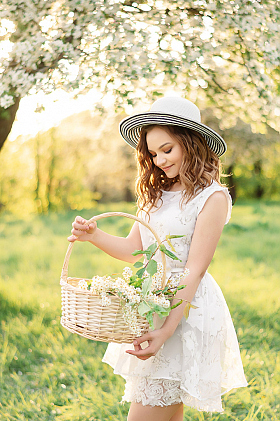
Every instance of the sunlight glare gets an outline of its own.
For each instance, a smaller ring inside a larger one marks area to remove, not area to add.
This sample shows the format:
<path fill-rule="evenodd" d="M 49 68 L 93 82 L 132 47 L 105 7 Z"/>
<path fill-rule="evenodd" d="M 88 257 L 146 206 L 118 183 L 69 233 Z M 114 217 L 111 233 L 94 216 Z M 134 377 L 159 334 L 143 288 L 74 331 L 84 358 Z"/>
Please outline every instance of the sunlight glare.
<path fill-rule="evenodd" d="M 101 96 L 99 92 L 95 90 L 90 90 L 86 95 L 80 95 L 77 99 L 73 99 L 73 96 L 62 90 L 57 90 L 54 92 L 47 95 L 42 92 L 22 98 L 12 130 L 9 136 L 9 141 L 14 141 L 17 137 L 21 135 L 25 136 L 29 135 L 34 136 L 39 132 L 47 131 L 52 127 L 57 125 L 64 119 L 73 114 L 92 109 L 95 103 L 101 100 Z M 40 112 L 36 112 L 35 109 L 44 109 Z"/>
<path fill-rule="evenodd" d="M 7 19 L 1 19 L 0 26 L 0 35 L 1 37 L 6 35 L 7 33 L 11 33 L 15 32 L 16 28 L 14 23 Z"/>

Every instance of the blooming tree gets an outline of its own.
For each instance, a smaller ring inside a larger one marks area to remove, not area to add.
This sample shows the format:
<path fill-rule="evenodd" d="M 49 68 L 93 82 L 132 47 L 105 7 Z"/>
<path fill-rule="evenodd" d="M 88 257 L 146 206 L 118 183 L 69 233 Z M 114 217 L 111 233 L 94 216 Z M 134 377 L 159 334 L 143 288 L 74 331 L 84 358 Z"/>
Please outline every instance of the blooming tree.
<path fill-rule="evenodd" d="M 168 87 L 175 86 L 187 96 L 192 92 L 198 102 L 202 101 L 208 105 L 215 104 L 218 113 L 235 114 L 246 120 L 275 125 L 280 113 L 279 97 L 280 75 L 280 3 L 276 0 L 196 0 L 190 1 L 177 0 L 1 0 L 0 12 L 0 149 L 11 128 L 21 97 L 41 90 L 48 93 L 60 87 L 70 92 L 83 93 L 92 88 L 98 88 L 102 94 L 110 92 L 115 95 L 115 106 L 119 107 L 150 99 L 163 92 Z"/>

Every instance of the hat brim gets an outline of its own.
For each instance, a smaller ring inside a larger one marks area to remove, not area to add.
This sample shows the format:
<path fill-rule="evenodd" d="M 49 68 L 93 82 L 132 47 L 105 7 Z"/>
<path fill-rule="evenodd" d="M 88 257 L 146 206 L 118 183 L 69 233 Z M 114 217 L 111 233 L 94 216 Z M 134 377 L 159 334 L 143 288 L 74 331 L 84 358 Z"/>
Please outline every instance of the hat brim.
<path fill-rule="evenodd" d="M 121 135 L 128 144 L 134 148 L 137 147 L 140 137 L 141 127 L 154 124 L 159 125 L 171 125 L 185 127 L 198 132 L 205 138 L 210 149 L 219 157 L 225 153 L 227 149 L 227 145 L 221 136 L 209 127 L 201 123 L 186 119 L 186 118 L 169 114 L 152 112 L 147 112 L 134 115 L 126 118 L 121 121 L 119 127 Z"/>

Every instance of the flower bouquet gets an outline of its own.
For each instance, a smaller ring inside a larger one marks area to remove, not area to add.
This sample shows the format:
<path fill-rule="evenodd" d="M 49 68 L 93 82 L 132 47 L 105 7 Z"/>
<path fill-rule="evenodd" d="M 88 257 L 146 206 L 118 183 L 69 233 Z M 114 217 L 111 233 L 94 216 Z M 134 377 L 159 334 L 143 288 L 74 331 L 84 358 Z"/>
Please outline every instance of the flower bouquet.
<path fill-rule="evenodd" d="M 160 244 L 154 243 L 145 250 L 136 250 L 131 254 L 135 256 L 140 255 L 145 255 L 145 262 L 138 261 L 133 265 L 138 270 L 134 275 L 131 268 L 127 267 L 123 269 L 122 276 L 116 275 L 95 276 L 90 280 L 81 279 L 77 285 L 79 289 L 89 291 L 95 295 L 99 295 L 101 299 L 101 305 L 104 307 L 112 305 L 112 296 L 117 295 L 120 299 L 123 310 L 123 316 L 130 331 L 137 337 L 142 335 L 141 329 L 137 322 L 137 315 L 144 316 L 147 320 L 151 328 L 154 328 L 153 315 L 156 314 L 161 318 L 168 316 L 171 310 L 181 304 L 184 300 L 180 300 L 175 305 L 171 305 L 171 302 L 178 290 L 184 289 L 185 285 L 178 285 L 181 279 L 185 277 L 189 274 L 188 268 L 182 273 L 170 278 L 164 286 L 162 280 L 163 280 L 164 272 L 162 263 L 157 263 L 153 258 L 157 251 L 159 250 L 173 260 L 180 260 L 173 252 L 167 249 L 163 243 L 166 241 L 175 252 L 171 239 L 184 237 L 181 235 L 168 235 Z"/>

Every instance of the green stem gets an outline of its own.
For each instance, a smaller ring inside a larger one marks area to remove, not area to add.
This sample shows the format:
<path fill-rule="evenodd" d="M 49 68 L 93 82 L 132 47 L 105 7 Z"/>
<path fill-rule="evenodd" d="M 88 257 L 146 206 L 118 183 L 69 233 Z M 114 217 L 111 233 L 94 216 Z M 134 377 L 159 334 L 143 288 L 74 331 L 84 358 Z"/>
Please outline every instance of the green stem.
<path fill-rule="evenodd" d="M 148 264 L 152 259 L 156 253 L 159 249 L 160 245 L 163 244 L 164 241 L 168 241 L 165 239 L 161 241 L 158 245 L 156 249 L 153 254 L 152 254 L 150 258 L 147 262 L 145 266 L 144 264 L 145 270 Z"/>

